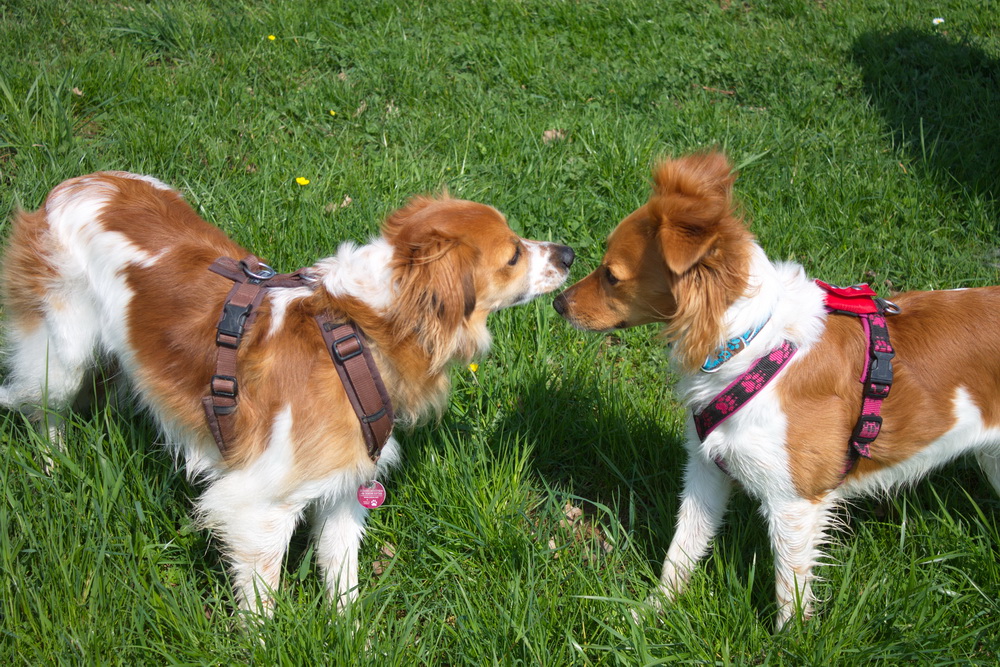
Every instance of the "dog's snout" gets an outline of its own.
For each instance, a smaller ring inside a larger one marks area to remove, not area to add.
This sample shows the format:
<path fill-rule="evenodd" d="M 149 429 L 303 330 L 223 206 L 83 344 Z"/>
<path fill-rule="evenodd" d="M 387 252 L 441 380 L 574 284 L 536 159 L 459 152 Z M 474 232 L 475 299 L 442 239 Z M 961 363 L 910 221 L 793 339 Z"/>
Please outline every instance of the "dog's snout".
<path fill-rule="evenodd" d="M 572 248 L 565 246 L 557 246 L 554 252 L 556 260 L 561 266 L 568 270 L 571 266 L 575 258 L 575 253 Z"/>
<path fill-rule="evenodd" d="M 560 316 L 565 316 L 567 302 L 565 292 L 556 297 L 553 303 L 554 308 Z M 572 262 L 572 256 L 569 261 Z"/>

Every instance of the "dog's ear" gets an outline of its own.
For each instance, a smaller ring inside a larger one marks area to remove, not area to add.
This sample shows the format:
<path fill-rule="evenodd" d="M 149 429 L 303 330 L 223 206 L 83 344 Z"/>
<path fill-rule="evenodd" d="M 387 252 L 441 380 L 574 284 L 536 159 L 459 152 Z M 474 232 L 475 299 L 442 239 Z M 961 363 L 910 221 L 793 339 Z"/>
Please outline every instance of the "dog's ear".
<path fill-rule="evenodd" d="M 397 295 L 393 305 L 394 317 L 398 327 L 415 331 L 417 338 L 437 363 L 446 361 L 453 351 L 455 336 L 476 307 L 475 271 L 479 250 L 446 230 L 447 225 L 436 224 L 435 216 L 448 215 L 444 199 L 415 198 L 405 207 L 389 216 L 383 228 L 383 235 L 394 246 L 393 273 Z"/>
<path fill-rule="evenodd" d="M 727 159 L 721 152 L 692 154 L 683 158 L 662 162 L 654 171 L 654 190 L 649 202 L 649 209 L 655 223 L 664 258 L 669 269 L 676 274 L 683 274 L 703 258 L 719 235 L 719 222 L 732 213 L 732 186 L 735 176 Z"/>

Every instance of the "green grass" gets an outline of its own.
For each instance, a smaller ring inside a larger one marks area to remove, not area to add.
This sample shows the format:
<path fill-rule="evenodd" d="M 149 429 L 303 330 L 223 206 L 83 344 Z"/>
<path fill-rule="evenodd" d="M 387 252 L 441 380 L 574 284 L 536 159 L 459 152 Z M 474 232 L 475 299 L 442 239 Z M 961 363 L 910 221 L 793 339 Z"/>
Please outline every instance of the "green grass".
<path fill-rule="evenodd" d="M 413 194 L 441 189 L 494 204 L 526 235 L 569 242 L 578 251 L 577 278 L 598 262 L 607 231 L 646 197 L 651 163 L 658 157 L 718 144 L 741 166 L 737 191 L 768 254 L 803 262 L 811 274 L 839 283 L 869 281 L 882 291 L 982 285 L 997 282 L 1000 175 L 1000 5 L 970 1 L 750 1 L 525 0 L 404 3 L 84 2 L 5 0 L 0 12 L 0 214 L 39 206 L 48 190 L 65 178 L 101 168 L 149 172 L 181 188 L 202 215 L 286 271 L 331 253 L 341 239 L 367 240 L 383 216 Z M 253 634 L 233 627 L 230 585 L 212 541 L 187 519 L 194 489 L 176 472 L 145 417 L 106 409 L 74 419 L 54 475 L 41 473 L 35 432 L 19 415 L 0 415 L 0 661 L 4 664 L 82 663 L 427 664 L 996 664 L 1000 657 L 1000 503 L 971 462 L 960 462 L 891 500 L 862 501 L 845 513 L 849 527 L 830 548 L 819 620 L 773 635 L 773 572 L 765 530 L 752 502 L 738 494 L 715 548 L 685 595 L 657 621 L 636 626 L 629 612 L 642 603 L 672 534 L 680 482 L 683 415 L 651 327 L 604 338 L 569 330 L 543 301 L 492 317 L 496 345 L 476 374 L 457 368 L 451 407 L 443 422 L 402 435 L 405 463 L 389 482 L 389 503 L 373 514 L 363 551 L 361 603 L 340 618 L 327 607 L 304 532 L 293 542 L 275 619 Z M 560 525 L 567 502 L 585 509 L 583 530 Z M 545 142 L 546 130 L 563 130 L 564 139 Z"/>

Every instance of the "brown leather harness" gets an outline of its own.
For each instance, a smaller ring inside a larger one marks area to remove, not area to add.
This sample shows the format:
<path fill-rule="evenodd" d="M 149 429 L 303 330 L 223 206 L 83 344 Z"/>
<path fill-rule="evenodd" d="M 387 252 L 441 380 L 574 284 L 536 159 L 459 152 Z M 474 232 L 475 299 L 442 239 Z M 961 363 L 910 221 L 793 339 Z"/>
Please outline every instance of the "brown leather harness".
<path fill-rule="evenodd" d="M 215 372 L 210 383 L 209 395 L 202 399 L 208 425 L 224 458 L 234 438 L 239 389 L 237 378 L 237 353 L 244 333 L 254 320 L 267 288 L 309 287 L 314 280 L 301 270 L 290 274 L 277 274 L 252 254 L 239 261 L 221 256 L 208 269 L 235 282 L 226 298 L 218 324 L 216 337 L 217 355 Z M 394 419 L 393 409 L 387 391 L 360 329 L 351 321 L 336 323 L 325 312 L 314 316 L 325 344 L 358 418 L 371 461 L 377 462 L 392 430 Z"/>

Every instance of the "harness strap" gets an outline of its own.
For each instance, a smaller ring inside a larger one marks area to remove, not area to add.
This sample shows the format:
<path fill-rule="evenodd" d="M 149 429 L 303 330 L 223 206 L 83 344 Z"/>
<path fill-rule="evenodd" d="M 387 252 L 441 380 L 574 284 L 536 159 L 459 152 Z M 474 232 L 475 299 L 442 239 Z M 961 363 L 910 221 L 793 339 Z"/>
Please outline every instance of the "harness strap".
<path fill-rule="evenodd" d="M 701 410 L 693 415 L 695 427 L 700 440 L 703 441 L 717 427 L 743 407 L 773 379 L 797 351 L 797 345 L 785 339 L 781 345 L 755 361 L 747 371 L 738 377 Z"/>
<path fill-rule="evenodd" d="M 847 287 L 837 287 L 816 279 L 815 283 L 826 292 L 825 308 L 830 313 L 858 317 L 864 330 L 866 347 L 865 364 L 860 381 L 863 385 L 861 413 L 851 435 L 845 474 L 855 465 L 859 457 L 871 458 L 870 444 L 879 436 L 882 424 L 881 411 L 882 403 L 888 396 L 893 380 L 892 358 L 896 355 L 889 339 L 886 315 L 899 313 L 899 308 L 893 303 L 877 297 L 876 293 L 866 284 Z"/>
<path fill-rule="evenodd" d="M 235 435 L 235 412 L 238 405 L 239 388 L 236 375 L 238 349 L 245 330 L 253 323 L 266 288 L 307 286 L 312 280 L 301 270 L 291 274 L 276 274 L 252 254 L 239 261 L 223 256 L 216 260 L 208 269 L 235 282 L 224 303 L 216 334 L 217 357 L 215 373 L 210 381 L 209 394 L 202 401 L 208 426 L 223 456 L 227 455 L 229 446 Z M 326 313 L 314 316 L 361 426 L 370 459 L 376 463 L 392 429 L 394 414 L 387 391 L 361 332 L 353 323 L 334 324 Z"/>
<path fill-rule="evenodd" d="M 230 258 L 219 258 L 208 269 L 235 281 L 224 302 L 216 334 L 217 355 L 215 372 L 210 381 L 209 396 L 203 397 L 202 402 L 209 428 L 223 456 L 227 456 L 229 444 L 234 437 L 239 388 L 236 377 L 238 349 L 244 332 L 255 318 L 257 309 L 264 296 L 263 282 L 269 278 L 250 277 L 250 273 L 256 276 L 266 276 L 258 259 L 251 254 L 238 263 Z M 233 266 L 240 267 L 237 275 Z"/>
<path fill-rule="evenodd" d="M 394 422 L 394 412 L 384 383 L 361 333 L 353 322 L 335 323 L 323 312 L 315 318 L 326 345 L 359 421 L 371 461 L 377 462 L 385 443 L 391 434 Z"/>
<path fill-rule="evenodd" d="M 882 404 L 889 394 L 893 380 L 892 358 L 896 355 L 889 341 L 885 316 L 881 314 L 867 314 L 859 316 L 866 335 L 867 354 L 866 359 L 866 368 L 862 378 L 863 385 L 861 414 L 851 437 L 851 453 L 853 458 L 860 456 L 871 458 L 870 446 L 880 433 L 882 422 L 880 413 Z"/>
<path fill-rule="evenodd" d="M 865 333 L 866 348 L 865 367 L 860 380 L 863 384 L 861 415 L 851 435 L 847 461 L 841 472 L 842 479 L 855 465 L 859 457 L 871 458 L 870 446 L 880 433 L 882 422 L 880 411 L 883 402 L 888 395 L 893 381 L 892 358 L 896 355 L 889 339 L 886 316 L 899 313 L 899 308 L 892 302 L 882 299 L 866 284 L 847 287 L 837 287 L 816 279 L 815 283 L 825 291 L 825 307 L 828 313 L 849 315 L 859 318 Z M 755 361 L 752 366 L 709 402 L 707 406 L 693 415 L 696 431 L 701 442 L 718 426 L 740 409 L 777 375 L 781 368 L 794 354 L 797 348 L 792 342 L 785 340 L 782 345 Z M 720 455 L 713 460 L 723 472 L 729 475 L 729 469 Z"/>

